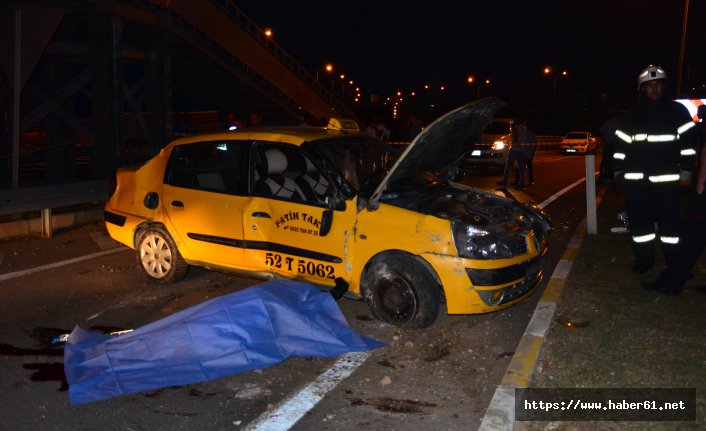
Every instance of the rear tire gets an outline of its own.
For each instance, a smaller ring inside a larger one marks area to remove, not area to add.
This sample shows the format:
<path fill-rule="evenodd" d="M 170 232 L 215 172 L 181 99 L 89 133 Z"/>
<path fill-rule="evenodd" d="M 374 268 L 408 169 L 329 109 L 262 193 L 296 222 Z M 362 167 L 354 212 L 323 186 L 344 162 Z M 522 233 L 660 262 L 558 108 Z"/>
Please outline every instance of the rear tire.
<path fill-rule="evenodd" d="M 178 281 L 186 276 L 190 267 L 181 256 L 175 243 L 164 227 L 160 226 L 151 226 L 140 233 L 137 243 L 137 259 L 138 265 L 148 280 L 158 283 L 170 283 Z"/>
<path fill-rule="evenodd" d="M 364 296 L 373 315 L 384 322 L 396 326 L 421 329 L 430 326 L 437 318 L 440 305 L 440 290 L 435 279 L 429 271 L 412 257 L 400 255 L 386 255 L 375 258 L 366 272 Z"/>

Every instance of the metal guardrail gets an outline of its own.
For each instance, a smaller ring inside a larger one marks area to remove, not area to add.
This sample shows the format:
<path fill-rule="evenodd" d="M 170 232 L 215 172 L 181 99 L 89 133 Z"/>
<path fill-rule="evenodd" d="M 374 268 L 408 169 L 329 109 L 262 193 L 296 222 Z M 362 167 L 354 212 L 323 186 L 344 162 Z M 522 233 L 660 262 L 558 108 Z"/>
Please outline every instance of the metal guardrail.
<path fill-rule="evenodd" d="M 39 186 L 0 190 L 0 215 L 9 215 L 41 210 L 42 235 L 52 237 L 51 209 L 94 202 L 105 201 L 108 197 L 108 180 L 94 180 L 84 182 L 56 185 Z"/>

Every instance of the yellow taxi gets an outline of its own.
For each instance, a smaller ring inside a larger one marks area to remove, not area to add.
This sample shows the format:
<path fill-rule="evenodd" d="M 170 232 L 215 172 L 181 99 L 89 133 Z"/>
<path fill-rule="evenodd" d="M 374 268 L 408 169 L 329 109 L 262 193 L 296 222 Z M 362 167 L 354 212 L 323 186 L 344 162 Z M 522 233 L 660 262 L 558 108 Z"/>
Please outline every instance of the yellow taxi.
<path fill-rule="evenodd" d="M 545 215 L 537 208 L 453 182 L 454 166 L 472 147 L 503 102 L 492 97 L 460 107 L 433 122 L 401 153 L 395 148 L 359 130 L 355 121 L 332 118 L 327 127 L 288 127 L 247 129 L 181 138 L 167 145 L 159 154 L 141 166 L 120 168 L 115 175 L 115 186 L 105 206 L 106 227 L 112 238 L 136 250 L 138 266 L 151 281 L 170 283 L 183 278 L 192 265 L 267 278 L 275 277 L 308 281 L 324 288 L 346 285 L 346 296 L 365 300 L 374 316 L 392 325 L 420 328 L 433 324 L 443 303 L 450 314 L 484 313 L 506 308 L 530 295 L 542 278 L 551 227 Z"/>

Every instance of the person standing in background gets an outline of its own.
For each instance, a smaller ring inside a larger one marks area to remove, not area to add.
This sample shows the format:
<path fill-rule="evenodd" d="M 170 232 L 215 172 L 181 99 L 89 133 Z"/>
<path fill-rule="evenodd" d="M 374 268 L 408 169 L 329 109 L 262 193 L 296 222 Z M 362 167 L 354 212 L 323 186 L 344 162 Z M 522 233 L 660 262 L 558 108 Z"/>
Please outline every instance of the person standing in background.
<path fill-rule="evenodd" d="M 655 240 L 659 237 L 667 266 L 676 264 L 676 254 L 680 240 L 680 180 L 689 176 L 693 168 L 697 142 L 695 126 L 687 109 L 667 96 L 667 76 L 664 69 L 650 64 L 638 77 L 638 102 L 628 110 L 616 131 L 615 150 L 613 156 L 614 180 L 624 185 L 626 192 L 626 207 L 629 219 L 634 261 L 633 272 L 644 273 L 653 267 L 655 260 Z"/>

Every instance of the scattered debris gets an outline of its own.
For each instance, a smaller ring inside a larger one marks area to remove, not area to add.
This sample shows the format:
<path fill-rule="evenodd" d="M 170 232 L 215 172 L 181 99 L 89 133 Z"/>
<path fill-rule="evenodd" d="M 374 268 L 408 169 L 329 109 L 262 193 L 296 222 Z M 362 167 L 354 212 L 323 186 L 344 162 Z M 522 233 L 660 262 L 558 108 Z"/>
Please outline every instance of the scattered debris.
<path fill-rule="evenodd" d="M 563 316 L 557 316 L 556 322 L 561 325 L 568 328 L 583 328 L 588 326 L 591 322 L 590 320 L 576 321 L 571 320 Z"/>
<path fill-rule="evenodd" d="M 271 395 L 271 390 L 267 389 L 261 387 L 256 384 L 250 383 L 245 383 L 242 388 L 239 388 L 235 394 L 235 398 L 240 399 L 254 399 L 259 397 Z"/>

